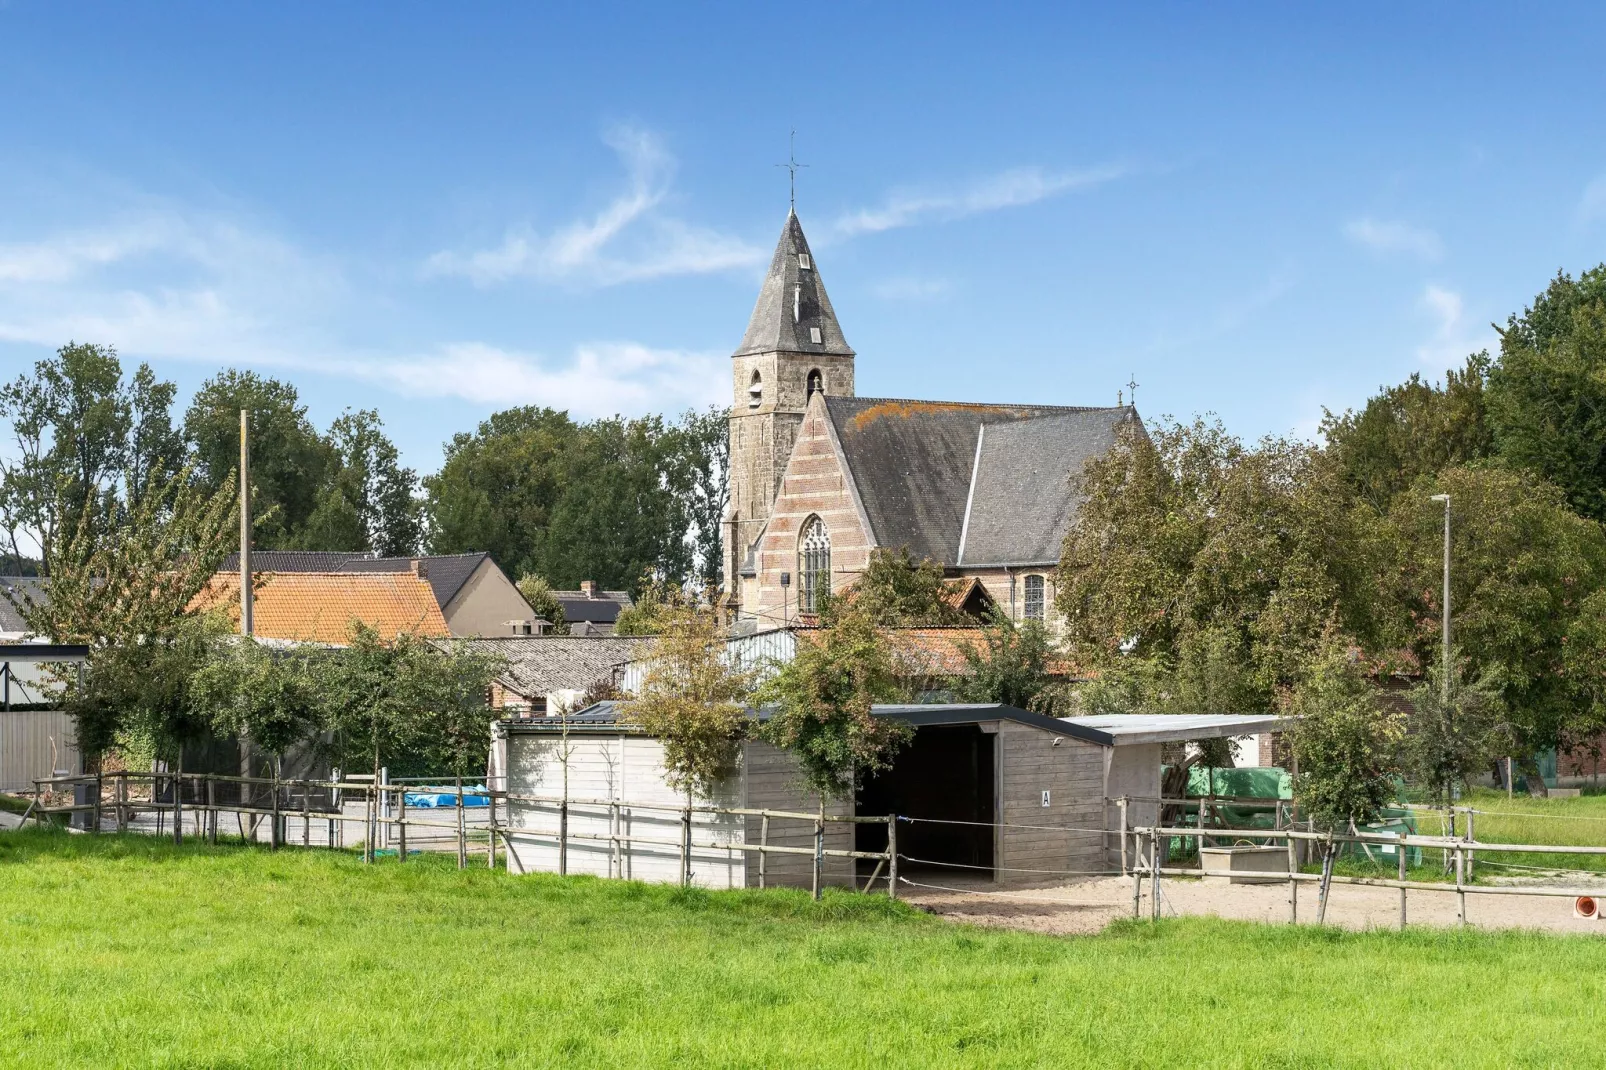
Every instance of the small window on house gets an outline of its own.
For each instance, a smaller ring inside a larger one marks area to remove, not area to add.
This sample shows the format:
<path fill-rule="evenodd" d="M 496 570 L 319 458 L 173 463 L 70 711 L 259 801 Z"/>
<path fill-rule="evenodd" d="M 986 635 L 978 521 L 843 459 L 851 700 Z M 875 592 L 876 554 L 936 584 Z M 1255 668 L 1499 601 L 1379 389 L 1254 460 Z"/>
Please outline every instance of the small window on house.
<path fill-rule="evenodd" d="M 810 339 L 812 343 L 818 344 L 822 343 L 822 333 L 820 327 L 810 327 Z"/>
<path fill-rule="evenodd" d="M 807 379 L 806 398 L 811 398 L 816 393 L 824 393 L 822 372 L 816 369 L 809 372 Z M 816 328 L 815 333 L 819 333 Z"/>
<path fill-rule="evenodd" d="M 1024 619 L 1042 621 L 1045 613 L 1045 578 L 1041 575 L 1027 575 L 1024 580 Z"/>
<path fill-rule="evenodd" d="M 803 270 L 811 270 L 811 260 L 809 254 L 804 253 L 799 255 L 799 267 Z"/>
<path fill-rule="evenodd" d="M 548 712 L 547 699 L 543 694 L 532 699 L 530 707 L 531 715 L 536 716 L 546 716 Z"/>
<path fill-rule="evenodd" d="M 817 613 L 823 595 L 829 595 L 831 589 L 830 566 L 830 543 L 828 531 L 819 517 L 815 516 L 806 521 L 802 529 L 798 552 L 799 592 L 799 610 L 803 613 Z"/>
<path fill-rule="evenodd" d="M 750 386 L 748 390 L 749 397 L 748 408 L 758 408 L 762 404 L 763 392 L 761 374 L 755 370 L 752 377 Z"/>

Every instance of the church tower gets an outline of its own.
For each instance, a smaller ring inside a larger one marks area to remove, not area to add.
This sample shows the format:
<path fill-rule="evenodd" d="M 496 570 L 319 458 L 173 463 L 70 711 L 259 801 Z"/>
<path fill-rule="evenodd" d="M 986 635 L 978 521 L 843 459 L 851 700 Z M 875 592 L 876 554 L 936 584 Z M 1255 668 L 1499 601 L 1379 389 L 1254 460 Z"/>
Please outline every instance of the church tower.
<path fill-rule="evenodd" d="M 810 397 L 816 392 L 852 397 L 854 390 L 854 351 L 846 342 L 794 210 L 788 216 L 743 339 L 732 356 L 733 396 L 729 425 L 729 501 L 724 542 L 726 599 L 733 605 L 738 597 L 740 569 L 768 519 Z"/>

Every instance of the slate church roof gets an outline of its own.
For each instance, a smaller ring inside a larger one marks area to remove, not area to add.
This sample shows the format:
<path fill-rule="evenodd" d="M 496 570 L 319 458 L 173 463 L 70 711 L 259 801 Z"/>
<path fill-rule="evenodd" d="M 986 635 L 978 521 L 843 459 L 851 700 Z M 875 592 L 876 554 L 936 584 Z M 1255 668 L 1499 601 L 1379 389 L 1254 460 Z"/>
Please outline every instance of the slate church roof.
<path fill-rule="evenodd" d="M 732 356 L 776 351 L 853 357 L 854 352 L 846 342 L 795 212 L 788 216 L 743 339 Z"/>
<path fill-rule="evenodd" d="M 954 567 L 1053 565 L 1081 499 L 1073 483 L 1089 459 L 1109 451 L 1123 422 L 1138 419 L 1131 406 L 1102 408 L 958 403 L 829 396 L 822 400 L 876 545 L 908 548 L 911 555 Z"/>

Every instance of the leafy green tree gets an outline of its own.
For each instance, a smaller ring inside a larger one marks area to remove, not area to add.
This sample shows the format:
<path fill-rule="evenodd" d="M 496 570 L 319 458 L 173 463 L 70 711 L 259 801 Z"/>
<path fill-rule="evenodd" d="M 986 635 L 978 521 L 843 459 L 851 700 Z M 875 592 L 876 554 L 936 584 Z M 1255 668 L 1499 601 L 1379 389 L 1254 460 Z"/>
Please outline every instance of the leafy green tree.
<path fill-rule="evenodd" d="M 1451 468 L 1396 501 L 1388 519 L 1399 548 L 1397 563 L 1379 597 L 1401 603 L 1413 624 L 1408 643 L 1419 665 L 1439 664 L 1443 549 L 1443 506 L 1429 499 L 1432 493 L 1449 493 L 1452 512 L 1451 574 L 1454 641 L 1472 676 L 1499 680 L 1512 731 L 1515 757 L 1530 762 L 1540 752 L 1558 745 L 1567 729 L 1585 709 L 1566 664 L 1567 640 L 1589 597 L 1606 582 L 1606 537 L 1599 524 L 1573 514 L 1559 490 L 1517 470 Z"/>
<path fill-rule="evenodd" d="M 1461 660 L 1455 659 L 1446 702 L 1442 667 L 1436 667 L 1409 694 L 1410 709 L 1402 754 L 1407 772 L 1429 792 L 1429 797 L 1440 806 L 1449 807 L 1457 791 L 1493 764 L 1505 751 L 1509 738 L 1504 698 L 1499 681 L 1493 673 L 1470 679 Z"/>
<path fill-rule="evenodd" d="M 327 484 L 321 489 L 316 507 L 296 540 L 303 548 L 372 551 L 384 556 L 410 556 L 418 552 L 422 539 L 422 500 L 415 494 L 419 481 L 414 471 L 401 465 L 398 450 L 384 433 L 382 421 L 375 410 L 347 411 L 331 424 L 328 439 L 334 458 Z"/>
<path fill-rule="evenodd" d="M 1111 451 L 1090 463 L 1081 479 L 1085 500 L 1065 543 L 1057 586 L 1070 654 L 1085 668 L 1101 671 L 1131 656 L 1156 659 L 1171 672 L 1207 665 L 1219 699 L 1245 711 L 1273 709 L 1277 694 L 1298 678 L 1333 620 L 1373 648 L 1386 647 L 1405 626 L 1376 594 L 1379 570 L 1391 550 L 1380 517 L 1348 492 L 1336 470 L 1306 444 L 1271 438 L 1249 448 L 1218 425 L 1198 421 L 1191 424 L 1127 425 Z M 1226 686 L 1224 658 L 1231 659 L 1231 687 Z"/>
<path fill-rule="evenodd" d="M 147 365 L 141 364 L 126 382 L 115 349 L 95 345 L 71 343 L 0 389 L 0 418 L 8 422 L 14 440 L 10 458 L 0 464 L 0 523 L 7 556 L 21 559 L 20 546 L 51 540 L 60 526 L 73 527 L 82 511 L 96 508 L 110 495 L 122 494 L 132 504 L 157 470 L 174 471 L 186 461 L 170 421 L 174 384 L 158 380 Z"/>
<path fill-rule="evenodd" d="M 914 561 L 905 546 L 895 549 L 879 547 L 872 550 L 865 568 L 842 598 L 852 601 L 856 608 L 880 626 L 894 627 L 941 626 L 975 623 L 951 602 L 952 588 L 946 580 L 941 565 L 929 560 Z"/>
<path fill-rule="evenodd" d="M 668 428 L 667 459 L 667 479 L 688 522 L 687 539 L 692 553 L 687 579 L 700 589 L 717 588 L 722 580 L 722 525 L 728 502 L 729 409 L 716 407 L 703 411 L 687 411 L 678 423 Z"/>
<path fill-rule="evenodd" d="M 322 698 L 319 691 L 316 662 L 325 652 L 303 646 L 277 650 L 250 640 L 232 636 L 215 641 L 209 657 L 193 671 L 189 686 L 195 702 L 209 717 L 210 726 L 217 735 L 244 738 L 277 758 L 295 747 L 318 743 L 323 725 Z"/>
<path fill-rule="evenodd" d="M 1328 458 L 1358 495 L 1380 512 L 1386 512 L 1395 497 L 1423 476 L 1431 476 L 1450 465 L 1466 465 L 1489 457 L 1493 452 L 1493 435 L 1486 413 L 1484 382 L 1490 363 L 1487 353 L 1468 357 L 1463 368 L 1448 370 L 1443 386 L 1427 382 L 1414 372 L 1403 384 L 1382 388 L 1359 412 L 1347 411 L 1339 415 L 1325 409 L 1321 428 Z"/>
<path fill-rule="evenodd" d="M 1506 463 L 1528 470 L 1560 488 L 1575 511 L 1596 520 L 1606 520 L 1606 267 L 1605 263 L 1575 279 L 1561 273 L 1521 316 L 1512 316 L 1502 334 L 1500 359 L 1489 371 L 1488 410 L 1497 450 Z"/>
<path fill-rule="evenodd" d="M 328 480 L 338 461 L 329 443 L 313 427 L 293 385 L 230 368 L 207 380 L 195 395 L 185 415 L 183 429 L 195 457 L 198 477 L 205 488 L 215 490 L 238 476 L 240 409 L 250 410 L 252 483 L 257 544 L 264 549 L 303 548 L 303 532 L 318 506 Z M 363 549 L 358 546 L 346 546 L 327 549 Z"/>
<path fill-rule="evenodd" d="M 570 628 L 564 617 L 562 603 L 555 595 L 552 588 L 544 578 L 535 574 L 526 574 L 517 582 L 517 587 L 538 618 L 545 620 L 550 625 L 549 634 L 570 635 Z"/>
<path fill-rule="evenodd" d="M 912 737 L 913 729 L 905 722 L 872 716 L 872 705 L 896 699 L 899 691 L 893 662 L 872 618 L 850 605 L 833 607 L 821 616 L 823 627 L 799 638 L 795 655 L 760 687 L 760 701 L 774 705 L 773 714 L 758 729 L 763 739 L 794 754 L 801 765 L 807 786 L 824 798 L 851 798 L 860 780 L 890 765 L 891 755 Z"/>
<path fill-rule="evenodd" d="M 712 614 L 683 610 L 668 614 L 649 655 L 648 667 L 638 695 L 624 704 L 624 712 L 663 742 L 666 783 L 680 792 L 712 799 L 734 769 L 749 724 L 745 703 L 752 690 L 752 674 L 735 668 L 727 657 L 725 637 Z"/>
<path fill-rule="evenodd" d="M 632 605 L 620 611 L 614 625 L 614 634 L 632 636 L 660 635 L 679 617 L 688 614 L 713 615 L 713 590 L 705 591 L 700 595 L 669 579 L 649 573 L 639 583 L 639 593 Z"/>
<path fill-rule="evenodd" d="M 1293 689 L 1287 711 L 1296 719 L 1290 736 L 1299 767 L 1294 786 L 1301 814 L 1319 831 L 1347 833 L 1374 819 L 1394 797 L 1400 744 L 1403 734 L 1402 717 L 1382 707 L 1377 691 L 1362 670 L 1350 644 L 1330 632 L 1310 666 L 1309 675 Z M 1324 917 L 1336 849 L 1330 841 L 1324 849 L 1319 920 Z"/>
<path fill-rule="evenodd" d="M 999 611 L 995 611 L 993 618 L 984 629 L 981 645 L 968 644 L 962 650 L 969 672 L 956 682 L 955 691 L 959 701 L 1004 703 L 1021 709 L 1036 710 L 1052 682 L 1050 670 L 1055 653 L 1045 627 L 1040 621 L 1027 620 L 1018 624 Z"/>
<path fill-rule="evenodd" d="M 537 573 L 563 589 L 590 578 L 606 587 L 638 589 L 641 576 L 651 573 L 682 583 L 718 570 L 718 526 L 713 513 L 723 509 L 724 440 L 714 435 L 715 419 L 711 414 L 689 414 L 674 426 L 655 416 L 629 420 L 615 418 L 576 425 L 565 412 L 526 406 L 494 414 L 473 433 L 454 436 L 440 471 L 425 480 L 431 549 L 438 554 L 485 550 L 516 573 Z"/>

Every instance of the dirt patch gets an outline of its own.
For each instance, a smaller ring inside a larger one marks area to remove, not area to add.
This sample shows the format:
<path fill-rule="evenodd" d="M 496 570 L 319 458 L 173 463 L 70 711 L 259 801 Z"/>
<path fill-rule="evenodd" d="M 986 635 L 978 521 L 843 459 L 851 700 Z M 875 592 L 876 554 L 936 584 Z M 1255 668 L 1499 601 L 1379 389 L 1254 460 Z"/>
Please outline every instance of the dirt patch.
<path fill-rule="evenodd" d="M 1050 887 L 1000 890 L 979 887 L 954 890 L 915 888 L 905 898 L 940 917 L 973 924 L 1055 934 L 1086 934 L 1100 931 L 1116 918 L 1132 916 L 1132 879 L 1115 877 L 1094 879 Z M 1290 915 L 1288 885 L 1232 885 L 1203 880 L 1172 879 L 1162 881 L 1161 902 L 1164 916 L 1197 915 L 1286 924 Z M 1606 936 L 1606 921 L 1587 921 L 1573 917 L 1571 898 L 1544 896 L 1506 896 L 1470 893 L 1467 897 L 1468 923 L 1481 928 L 1517 928 Z M 1327 923 L 1355 930 L 1394 928 L 1398 925 L 1399 892 L 1394 889 L 1335 884 L 1327 913 Z M 1407 920 L 1412 925 L 1457 926 L 1457 896 L 1451 891 L 1407 891 Z M 1314 884 L 1303 884 L 1298 893 L 1298 922 L 1314 923 L 1318 898 Z M 1145 880 L 1139 910 L 1141 917 L 1150 917 L 1149 884 Z"/>

